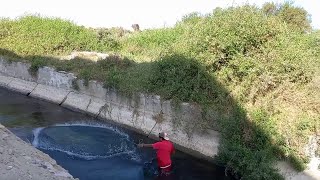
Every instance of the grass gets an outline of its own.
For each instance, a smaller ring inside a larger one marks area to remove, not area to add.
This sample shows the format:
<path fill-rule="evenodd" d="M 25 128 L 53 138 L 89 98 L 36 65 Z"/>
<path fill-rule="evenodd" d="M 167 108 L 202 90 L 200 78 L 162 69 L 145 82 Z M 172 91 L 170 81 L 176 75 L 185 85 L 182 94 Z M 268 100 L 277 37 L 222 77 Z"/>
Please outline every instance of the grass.
<path fill-rule="evenodd" d="M 42 66 L 51 66 L 59 70 L 72 72 L 87 82 L 92 79 L 104 82 L 106 87 L 113 87 L 128 95 L 138 92 L 161 95 L 163 99 L 172 99 L 176 102 L 189 102 L 200 105 L 202 112 L 201 117 L 193 122 L 193 130 L 203 130 L 207 128 L 219 129 L 222 136 L 220 149 L 217 161 L 223 163 L 234 175 L 247 179 L 278 179 L 282 178 L 273 167 L 275 162 L 280 159 L 289 161 L 297 170 L 303 170 L 308 159 L 304 152 L 304 147 L 308 142 L 308 137 L 319 133 L 320 121 L 320 90 L 320 32 L 316 31 L 307 34 L 285 22 L 277 15 L 265 15 L 261 9 L 248 5 L 236 8 L 216 9 L 210 14 L 203 16 L 194 13 L 186 16 L 172 28 L 155 29 L 132 33 L 119 29 L 87 29 L 62 19 L 28 16 L 15 20 L 1 19 L 0 24 L 0 54 L 13 61 L 30 61 L 32 73 Z M 85 59 L 61 60 L 56 56 L 66 55 L 73 51 L 85 51 L 105 52 L 113 55 L 106 59 L 96 62 Z"/>

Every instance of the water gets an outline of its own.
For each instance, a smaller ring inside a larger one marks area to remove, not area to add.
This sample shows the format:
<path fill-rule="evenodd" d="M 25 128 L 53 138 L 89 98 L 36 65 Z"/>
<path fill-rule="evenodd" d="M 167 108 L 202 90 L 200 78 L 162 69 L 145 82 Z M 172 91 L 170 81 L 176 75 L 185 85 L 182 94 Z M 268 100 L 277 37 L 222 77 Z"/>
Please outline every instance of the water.
<path fill-rule="evenodd" d="M 137 148 L 135 143 L 142 139 L 144 143 L 153 143 L 154 141 L 132 131 L 118 127 L 109 123 L 98 121 L 88 116 L 65 109 L 57 105 L 23 96 L 0 88 L 0 123 L 4 125 L 21 138 L 52 157 L 60 165 L 69 171 L 73 176 L 83 180 L 103 180 L 107 179 L 126 180 L 144 180 L 155 179 L 157 175 L 157 167 L 155 157 L 155 152 L 151 149 L 142 148 Z M 225 177 L 224 168 L 193 157 L 178 151 L 173 155 L 174 179 L 181 180 L 206 179 L 210 180 L 215 179 L 232 179 L 229 177 Z"/>

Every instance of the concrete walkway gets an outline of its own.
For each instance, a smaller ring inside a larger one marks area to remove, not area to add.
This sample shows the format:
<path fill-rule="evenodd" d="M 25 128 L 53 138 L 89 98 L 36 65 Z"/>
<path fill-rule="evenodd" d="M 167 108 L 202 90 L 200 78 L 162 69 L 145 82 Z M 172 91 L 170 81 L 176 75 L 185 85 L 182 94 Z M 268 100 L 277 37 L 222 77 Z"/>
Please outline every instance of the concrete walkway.
<path fill-rule="evenodd" d="M 64 169 L 58 165 L 57 165 L 56 161 L 49 157 L 49 156 L 28 144 L 16 136 L 6 128 L 0 124 L 0 179 L 3 180 L 73 180 L 74 178 Z"/>

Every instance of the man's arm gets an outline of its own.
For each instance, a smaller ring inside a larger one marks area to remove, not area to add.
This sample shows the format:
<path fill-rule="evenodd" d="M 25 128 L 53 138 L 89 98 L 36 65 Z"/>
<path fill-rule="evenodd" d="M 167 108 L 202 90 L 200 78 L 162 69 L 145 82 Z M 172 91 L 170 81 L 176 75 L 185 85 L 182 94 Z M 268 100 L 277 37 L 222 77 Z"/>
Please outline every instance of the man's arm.
<path fill-rule="evenodd" d="M 145 144 L 142 143 L 137 145 L 139 147 L 151 147 L 152 149 L 153 145 L 154 144 Z"/>

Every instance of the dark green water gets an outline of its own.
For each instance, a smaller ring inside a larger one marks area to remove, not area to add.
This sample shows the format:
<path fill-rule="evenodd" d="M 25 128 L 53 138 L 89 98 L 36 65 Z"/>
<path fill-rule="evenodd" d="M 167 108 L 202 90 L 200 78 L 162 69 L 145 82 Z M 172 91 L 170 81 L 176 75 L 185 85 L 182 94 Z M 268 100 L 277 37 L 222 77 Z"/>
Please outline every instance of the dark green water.
<path fill-rule="evenodd" d="M 151 149 L 138 149 L 134 143 L 142 139 L 146 143 L 153 143 L 154 141 L 132 131 L 104 122 L 98 121 L 88 116 L 65 109 L 57 105 L 23 96 L 0 88 L 0 122 L 18 136 L 24 140 L 32 143 L 35 147 L 48 154 L 60 165 L 69 171 L 73 176 L 83 180 L 104 180 L 108 179 L 123 180 L 133 180 L 156 179 L 157 175 L 155 156 L 155 152 Z M 224 168 L 202 160 L 190 156 L 178 151 L 173 157 L 173 179 L 184 180 L 191 180 L 202 179 L 206 180 L 219 179 L 232 179 L 225 176 Z"/>

